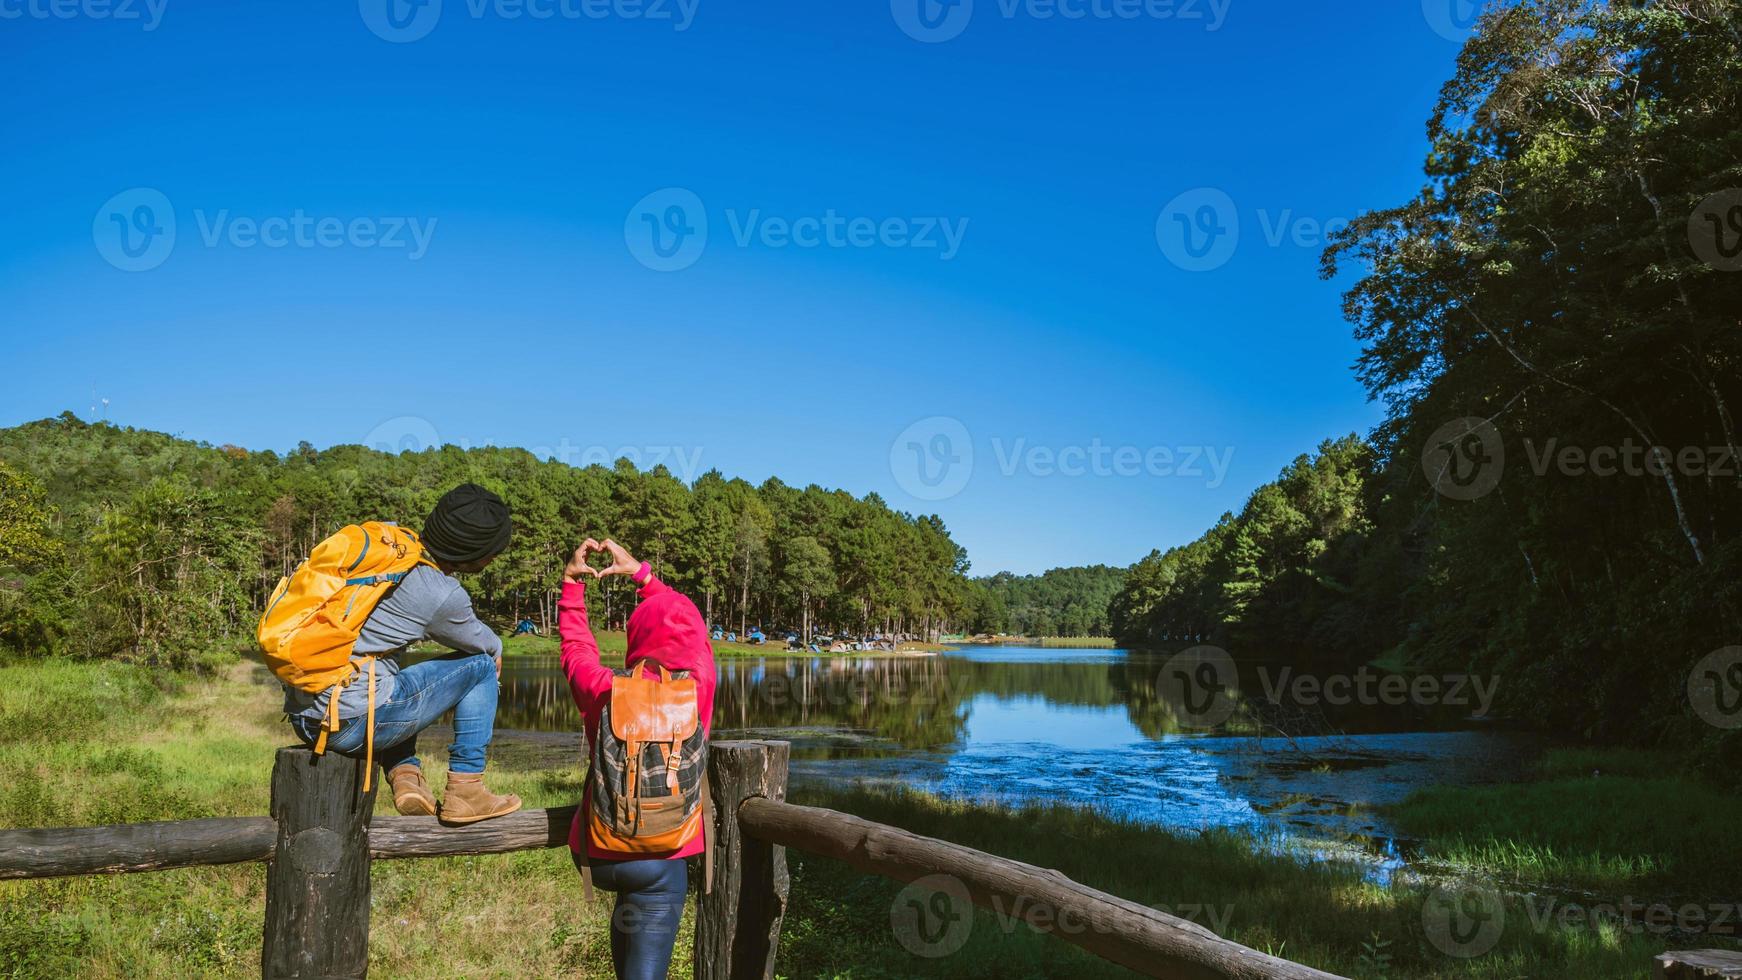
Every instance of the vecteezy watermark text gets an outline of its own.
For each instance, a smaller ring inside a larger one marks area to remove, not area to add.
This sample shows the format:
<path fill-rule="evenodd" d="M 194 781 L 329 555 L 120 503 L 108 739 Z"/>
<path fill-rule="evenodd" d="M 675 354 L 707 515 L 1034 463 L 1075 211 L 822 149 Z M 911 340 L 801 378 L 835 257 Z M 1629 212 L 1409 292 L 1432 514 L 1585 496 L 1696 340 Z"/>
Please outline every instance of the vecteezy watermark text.
<path fill-rule="evenodd" d="M 1361 705 L 1366 707 L 1441 706 L 1468 709 L 1473 716 L 1486 717 L 1493 708 L 1499 677 L 1457 673 L 1408 675 L 1385 673 L 1362 667 L 1351 673 L 1318 674 L 1256 663 L 1253 667 L 1262 696 L 1271 704 L 1304 707 Z M 1170 706 L 1177 721 L 1187 728 L 1210 729 L 1226 723 L 1240 707 L 1241 675 L 1230 653 L 1214 644 L 1202 644 L 1180 651 L 1163 663 L 1153 683 L 1157 700 Z"/>
<path fill-rule="evenodd" d="M 412 262 L 425 257 L 437 226 L 437 218 L 386 216 L 339 217 L 311 215 L 299 208 L 286 215 L 253 216 L 235 215 L 226 207 L 211 211 L 197 207 L 192 213 L 199 240 L 204 247 L 328 249 L 344 248 L 402 250 Z M 166 195 L 154 188 L 134 188 L 114 195 L 99 208 L 92 221 L 92 239 L 100 256 L 116 268 L 133 272 L 152 270 L 168 259 L 176 244 L 178 225 L 176 210 Z"/>
<path fill-rule="evenodd" d="M 1213 490 L 1224 483 L 1234 452 L 1234 447 L 1196 446 L 1157 446 L 1109 445 L 1094 437 L 1086 444 L 1060 446 L 1030 445 L 1026 438 L 1019 437 L 1006 441 L 998 436 L 990 440 L 1000 474 L 1009 478 L 1019 472 L 1038 477 L 1140 477 L 1206 479 L 1205 486 Z"/>
<path fill-rule="evenodd" d="M 395 216 L 341 218 L 333 216 L 314 217 L 297 208 L 289 215 L 258 218 L 251 216 L 232 216 L 228 208 L 212 212 L 195 208 L 194 215 L 202 243 L 208 248 L 224 243 L 237 248 L 265 247 L 275 249 L 290 247 L 305 249 L 374 248 L 393 250 L 407 249 L 407 259 L 417 261 L 427 253 L 439 219 Z"/>
<path fill-rule="evenodd" d="M 670 24 L 674 32 L 686 31 L 693 23 L 700 0 L 463 0 L 464 11 L 473 21 L 491 17 L 504 21 L 592 21 L 615 20 Z M 370 31 L 384 40 L 394 43 L 410 43 L 428 36 L 440 22 L 443 12 L 444 0 L 358 0 L 359 14 Z"/>
<path fill-rule="evenodd" d="M 137 22 L 143 32 L 152 32 L 161 24 L 168 0 L 0 0 L 0 20 L 72 20 L 76 19 L 105 20 L 130 23 Z"/>
<path fill-rule="evenodd" d="M 890 906 L 890 924 L 898 943 L 915 956 L 937 959 L 958 952 L 967 941 L 974 926 L 973 902 L 965 884 L 953 874 L 941 873 L 921 877 L 902 888 Z M 1078 908 L 1035 895 L 991 893 L 986 900 L 997 930 L 1009 936 L 1022 926 L 1039 933 L 1074 936 L 1090 933 L 1111 934 L 1120 931 L 1124 918 L 1105 913 L 1091 903 Z M 1232 918 L 1233 906 L 1192 903 L 1150 905 L 1164 915 L 1197 923 L 1224 934 Z"/>
<path fill-rule="evenodd" d="M 1295 672 L 1292 668 L 1271 669 L 1260 665 L 1257 674 L 1266 698 L 1274 703 L 1313 706 L 1323 704 L 1333 706 L 1361 705 L 1366 706 L 1442 705 L 1472 708 L 1475 716 L 1487 716 L 1493 705 L 1499 678 L 1464 674 L 1410 675 L 1380 673 L 1361 668 L 1353 674 L 1319 675 Z"/>
<path fill-rule="evenodd" d="M 1526 895 L 1523 899 L 1527 916 L 1539 932 L 1555 925 L 1563 929 L 1586 928 L 1596 931 L 1614 929 L 1633 934 L 1665 935 L 1675 933 L 1735 936 L 1742 932 L 1742 907 L 1735 903 L 1689 903 L 1645 902 L 1628 895 L 1615 901 L 1584 904 Z"/>
<path fill-rule="evenodd" d="M 1234 256 L 1242 240 L 1243 221 L 1238 207 L 1227 193 L 1215 187 L 1200 187 L 1180 193 L 1165 204 L 1157 216 L 1154 232 L 1159 249 L 1173 265 L 1188 272 L 1206 272 L 1222 267 Z M 1276 249 L 1288 246 L 1313 250 L 1321 248 L 1330 236 L 1348 225 L 1348 218 L 1320 218 L 1303 214 L 1290 207 L 1275 209 L 1260 207 L 1254 212 L 1253 222 L 1265 247 Z"/>
<path fill-rule="evenodd" d="M 1648 444 L 1626 437 L 1616 444 L 1582 445 L 1562 442 L 1557 436 L 1539 441 L 1526 436 L 1522 441 L 1528 468 L 1538 478 L 1554 473 L 1568 477 L 1644 477 L 1661 478 L 1670 473 L 1686 477 L 1732 479 L 1742 474 L 1737 448 L 1731 445 L 1679 446 Z M 1436 491 L 1450 499 L 1475 500 L 1497 488 L 1505 468 L 1507 454 L 1500 432 L 1490 420 L 1467 416 L 1447 423 L 1430 435 L 1421 457 L 1422 471 Z"/>
<path fill-rule="evenodd" d="M 992 7 L 1003 20 L 1027 19 L 1039 22 L 1120 21 L 1170 21 L 1198 27 L 1207 32 L 1216 32 L 1225 22 L 1232 0 L 992 0 Z M 965 31 L 974 17 L 976 0 L 890 0 L 891 14 L 898 27 L 911 38 L 926 43 L 940 43 L 954 39 Z M 982 10 L 988 9 L 985 0 L 979 0 Z"/>
<path fill-rule="evenodd" d="M 1619 446 L 1596 446 L 1562 445 L 1557 438 L 1552 437 L 1539 444 L 1527 437 L 1523 442 L 1533 472 L 1538 476 L 1545 476 L 1551 468 L 1566 476 L 1647 476 L 1660 477 L 1671 471 L 1691 477 L 1708 476 L 1731 479 L 1739 473 L 1735 447 L 1726 446 L 1685 446 L 1678 448 L 1638 443 L 1626 438 Z"/>
<path fill-rule="evenodd" d="M 899 249 L 933 253 L 941 261 L 950 261 L 959 254 L 969 223 L 968 217 L 924 216 L 849 216 L 829 208 L 817 214 L 781 215 L 768 213 L 759 207 L 724 209 L 724 217 L 733 244 L 738 248 L 796 249 Z M 629 253 L 640 263 L 653 271 L 670 272 L 686 268 L 700 259 L 709 241 L 710 216 L 699 196 L 686 188 L 670 187 L 646 195 L 631 208 L 625 220 L 624 234 Z"/>
<path fill-rule="evenodd" d="M 1145 477 L 1201 480 L 1208 489 L 1218 488 L 1226 479 L 1234 454 L 1233 446 L 1181 445 L 1142 446 L 1110 444 L 1095 436 L 1085 443 L 1054 445 L 1032 443 L 1025 437 L 994 437 L 989 441 L 998 472 L 1002 477 L 1127 478 Z M 920 500 L 935 501 L 954 497 L 965 488 L 973 472 L 976 454 L 973 438 L 960 420 L 945 416 L 933 416 L 911 423 L 889 445 L 890 472 L 902 489 Z"/>

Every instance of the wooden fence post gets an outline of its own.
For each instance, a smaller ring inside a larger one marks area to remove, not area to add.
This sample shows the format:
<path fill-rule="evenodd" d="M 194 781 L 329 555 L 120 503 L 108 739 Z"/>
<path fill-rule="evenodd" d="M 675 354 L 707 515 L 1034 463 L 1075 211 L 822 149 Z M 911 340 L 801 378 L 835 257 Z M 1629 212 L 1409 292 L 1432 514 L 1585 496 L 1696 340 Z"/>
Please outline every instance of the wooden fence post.
<path fill-rule="evenodd" d="M 778 940 L 790 888 L 784 848 L 743 836 L 737 819 L 738 807 L 746 798 L 761 797 L 784 802 L 791 744 L 783 741 L 720 741 L 709 745 L 708 779 L 716 818 L 713 888 L 699 900 L 695 949 L 696 980 L 766 980 L 773 976 Z"/>
<path fill-rule="evenodd" d="M 280 748 L 272 772 L 270 812 L 278 824 L 275 848 L 268 865 L 262 971 L 264 978 L 362 978 L 367 974 L 370 895 L 369 824 L 375 798 L 374 785 L 367 794 L 360 791 L 365 770 L 363 761 L 330 752 L 318 757 L 305 747 Z"/>

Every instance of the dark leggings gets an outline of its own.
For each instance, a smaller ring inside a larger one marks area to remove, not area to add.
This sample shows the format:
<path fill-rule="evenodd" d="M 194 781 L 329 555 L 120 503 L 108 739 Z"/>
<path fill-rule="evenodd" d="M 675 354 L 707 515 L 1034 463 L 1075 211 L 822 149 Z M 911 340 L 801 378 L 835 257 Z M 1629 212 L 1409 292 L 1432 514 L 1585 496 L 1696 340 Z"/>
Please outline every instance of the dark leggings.
<path fill-rule="evenodd" d="M 594 886 L 618 893 L 611 921 L 611 945 L 615 972 L 618 980 L 665 980 L 684 907 L 687 888 L 687 862 L 682 859 L 643 859 L 616 861 L 572 854 L 578 870 L 584 863 L 590 864 Z"/>

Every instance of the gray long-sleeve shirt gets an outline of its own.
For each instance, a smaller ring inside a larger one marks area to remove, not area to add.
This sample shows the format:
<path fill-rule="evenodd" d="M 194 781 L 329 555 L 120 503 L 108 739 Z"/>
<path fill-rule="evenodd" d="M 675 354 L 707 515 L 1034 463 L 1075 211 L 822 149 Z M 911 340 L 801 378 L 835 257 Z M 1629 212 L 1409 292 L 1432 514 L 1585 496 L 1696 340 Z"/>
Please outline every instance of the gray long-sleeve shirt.
<path fill-rule="evenodd" d="M 397 657 L 411 643 L 429 639 L 462 653 L 501 654 L 502 640 L 475 616 L 469 595 L 457 580 L 430 566 L 418 565 L 396 586 L 392 587 L 366 620 L 354 648 L 354 653 L 377 655 L 375 705 L 380 706 L 394 691 L 395 676 L 402 669 Z M 318 718 L 325 717 L 331 690 L 313 696 L 287 685 L 284 712 Z M 346 719 L 366 714 L 368 706 L 367 673 L 361 671 L 340 694 L 339 718 Z"/>

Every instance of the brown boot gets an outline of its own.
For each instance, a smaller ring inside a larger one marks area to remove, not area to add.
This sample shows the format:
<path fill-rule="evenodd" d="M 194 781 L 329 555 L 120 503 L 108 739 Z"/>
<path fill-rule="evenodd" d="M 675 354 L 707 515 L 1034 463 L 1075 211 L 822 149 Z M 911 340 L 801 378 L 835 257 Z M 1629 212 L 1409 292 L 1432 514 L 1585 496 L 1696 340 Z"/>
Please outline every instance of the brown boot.
<path fill-rule="evenodd" d="M 452 825 L 467 824 L 516 812 L 522 805 L 520 798 L 512 795 L 500 796 L 493 794 L 483 785 L 483 773 L 468 774 L 449 772 L 447 788 L 440 810 L 439 817 L 442 823 Z"/>
<path fill-rule="evenodd" d="M 395 808 L 402 816 L 434 816 L 437 812 L 437 803 L 419 767 L 408 763 L 396 767 L 389 771 L 388 776 Z"/>

